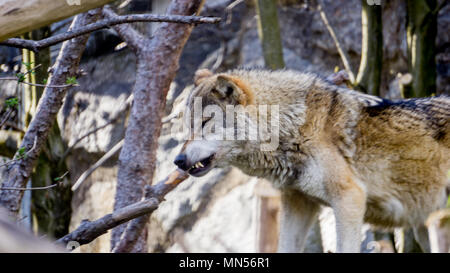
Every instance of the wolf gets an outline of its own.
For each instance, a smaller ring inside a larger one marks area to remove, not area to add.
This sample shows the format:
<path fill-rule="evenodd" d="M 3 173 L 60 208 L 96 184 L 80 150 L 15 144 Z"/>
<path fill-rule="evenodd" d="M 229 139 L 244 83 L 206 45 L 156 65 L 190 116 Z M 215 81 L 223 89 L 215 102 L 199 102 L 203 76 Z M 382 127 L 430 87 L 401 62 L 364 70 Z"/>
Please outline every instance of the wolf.
<path fill-rule="evenodd" d="M 235 166 L 248 175 L 266 178 L 281 191 L 282 206 L 278 252 L 299 252 L 303 250 L 308 231 L 314 222 L 322 205 L 333 208 L 336 220 L 337 252 L 360 252 L 361 228 L 364 222 L 383 228 L 412 227 L 417 240 L 424 250 L 429 250 L 427 230 L 424 223 L 430 213 L 444 207 L 446 202 L 447 173 L 450 167 L 449 153 L 450 143 L 450 98 L 445 96 L 393 101 L 365 94 L 332 84 L 314 74 L 285 70 L 274 71 L 253 69 L 238 69 L 216 74 L 206 70 L 197 71 L 195 78 L 195 85 L 186 101 L 186 112 L 194 112 L 195 99 L 201 99 L 201 107 L 213 106 L 225 112 L 229 106 L 254 107 L 243 116 L 247 125 L 242 128 L 226 122 L 230 115 L 202 115 L 197 123 L 192 115 L 186 115 L 186 125 L 195 128 L 190 131 L 191 138 L 185 142 L 174 163 L 193 176 L 202 176 L 215 167 Z M 277 128 L 277 144 L 271 149 L 261 149 L 261 144 L 268 139 L 223 139 L 208 137 L 226 131 L 237 134 L 257 127 L 260 116 L 268 120 L 271 113 L 263 115 L 257 106 L 278 107 Z M 199 132 L 204 135 L 195 138 Z"/>

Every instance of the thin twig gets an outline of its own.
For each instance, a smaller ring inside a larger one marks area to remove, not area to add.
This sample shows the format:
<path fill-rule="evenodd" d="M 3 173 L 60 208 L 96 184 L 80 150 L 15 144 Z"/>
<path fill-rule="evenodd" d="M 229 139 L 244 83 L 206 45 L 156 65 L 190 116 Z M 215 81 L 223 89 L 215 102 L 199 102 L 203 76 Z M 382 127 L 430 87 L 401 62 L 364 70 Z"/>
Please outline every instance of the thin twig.
<path fill-rule="evenodd" d="M 318 1 L 317 6 L 318 6 L 318 10 L 322 20 L 330 34 L 334 42 L 342 61 L 345 68 L 348 74 L 350 80 L 353 84 L 355 81 L 355 76 L 351 67 L 348 56 L 341 46 L 341 43 L 340 43 L 334 30 L 331 25 L 330 25 L 326 14 L 322 7 L 321 3 L 320 2 L 322 1 Z"/>
<path fill-rule="evenodd" d="M 232 9 L 241 3 L 245 1 L 243 0 L 235 0 L 235 1 L 228 5 L 225 10 L 226 10 L 227 14 L 227 17 L 226 24 L 230 24 L 232 20 Z"/>
<path fill-rule="evenodd" d="M 219 22 L 222 18 L 214 17 L 191 16 L 171 15 L 138 14 L 131 15 L 126 15 L 118 16 L 114 18 L 106 19 L 93 23 L 47 38 L 38 41 L 15 38 L 8 39 L 0 43 L 0 45 L 3 45 L 20 48 L 25 48 L 37 52 L 42 49 L 79 36 L 101 29 L 120 24 L 138 22 L 166 22 L 186 24 L 214 24 Z"/>
<path fill-rule="evenodd" d="M 0 187 L 0 190 L 17 190 L 21 191 L 36 190 L 44 190 L 53 188 L 62 184 L 63 182 L 62 178 L 63 179 L 69 172 L 67 170 L 67 172 L 62 175 L 63 176 L 58 177 L 59 181 L 59 182 L 56 183 L 48 186 L 38 187 L 23 188 L 11 187 Z"/>
<path fill-rule="evenodd" d="M 23 75 L 24 76 L 30 73 L 31 72 L 32 72 L 41 66 L 43 65 L 41 64 L 36 65 L 34 68 L 33 68 L 25 72 Z"/>
<path fill-rule="evenodd" d="M 81 175 L 76 182 L 72 187 L 72 191 L 73 191 L 77 190 L 82 183 L 99 167 L 110 158 L 123 147 L 124 139 L 122 139 L 112 148 L 104 155 L 92 166 Z"/>
<path fill-rule="evenodd" d="M 0 168 L 1 167 L 5 166 L 22 159 L 25 158 L 35 149 L 37 141 L 37 137 L 35 137 L 34 143 L 31 149 L 26 152 L 26 153 L 6 162 L 2 164 L 0 164 Z"/>
<path fill-rule="evenodd" d="M 77 84 L 73 84 L 57 85 L 53 85 L 39 84 L 22 81 L 19 81 L 19 78 L 15 77 L 2 77 L 4 78 L 0 78 L 0 80 L 11 80 L 18 81 L 18 83 L 21 83 L 33 86 L 41 87 L 46 88 L 46 87 L 53 88 L 66 88 L 76 86 L 80 86 Z"/>
<path fill-rule="evenodd" d="M 73 84 L 57 85 L 51 85 L 39 84 L 27 82 L 19 82 L 21 83 L 33 86 L 41 87 L 46 88 L 46 87 L 53 88 L 66 88 L 70 87 L 79 86 L 78 84 Z"/>
<path fill-rule="evenodd" d="M 4 124 L 6 123 L 10 116 L 13 111 L 12 107 L 11 109 L 10 107 L 7 111 L 6 115 L 5 116 L 0 123 L 0 128 L 3 127 Z"/>
<path fill-rule="evenodd" d="M 89 136 L 107 127 L 117 121 L 117 120 L 119 116 L 118 116 L 114 118 L 110 120 L 109 120 L 104 124 L 98 127 L 96 127 L 77 139 L 74 142 L 70 147 L 66 150 L 61 158 L 61 160 L 64 160 L 72 151 L 77 144 L 84 139 Z"/>
<path fill-rule="evenodd" d="M 211 71 L 215 71 L 222 65 L 226 52 L 226 43 L 225 41 L 221 41 L 221 45 L 218 51 L 217 50 L 217 55 L 218 55 L 216 60 L 211 69 Z"/>
<path fill-rule="evenodd" d="M 7 121 L 2 125 L 5 125 L 9 127 L 15 131 L 22 133 L 25 133 L 25 131 L 21 128 L 17 126 L 17 125 L 12 122 L 8 121 Z"/>
<path fill-rule="evenodd" d="M 61 161 L 65 160 L 65 159 L 80 141 L 84 139 L 90 135 L 95 133 L 99 131 L 100 130 L 105 128 L 111 124 L 116 122 L 120 117 L 123 112 L 128 110 L 131 105 L 133 95 L 130 95 L 125 102 L 125 107 L 123 107 L 123 103 L 119 108 L 119 109 L 123 109 L 117 112 L 116 116 L 111 119 L 104 124 L 100 126 L 93 129 L 82 136 L 75 140 L 71 146 L 66 150 L 60 160 Z"/>

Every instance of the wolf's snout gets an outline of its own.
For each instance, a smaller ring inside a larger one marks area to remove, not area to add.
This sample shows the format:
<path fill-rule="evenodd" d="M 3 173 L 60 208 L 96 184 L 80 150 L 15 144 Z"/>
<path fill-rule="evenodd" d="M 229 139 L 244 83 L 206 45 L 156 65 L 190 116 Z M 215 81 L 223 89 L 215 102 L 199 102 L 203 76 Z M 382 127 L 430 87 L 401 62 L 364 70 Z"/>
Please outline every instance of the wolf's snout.
<path fill-rule="evenodd" d="M 215 154 L 213 154 L 207 157 L 200 160 L 196 161 L 195 160 L 193 164 L 192 158 L 188 158 L 188 154 L 186 153 L 181 153 L 176 156 L 174 163 L 177 166 L 181 169 L 188 172 L 190 175 L 197 176 L 201 176 L 205 174 L 214 167 L 212 163 L 215 156 Z"/>
<path fill-rule="evenodd" d="M 189 169 L 191 167 L 187 165 L 187 158 L 186 154 L 180 154 L 178 155 L 177 155 L 174 161 L 174 164 L 178 166 L 181 169 L 185 171 Z"/>

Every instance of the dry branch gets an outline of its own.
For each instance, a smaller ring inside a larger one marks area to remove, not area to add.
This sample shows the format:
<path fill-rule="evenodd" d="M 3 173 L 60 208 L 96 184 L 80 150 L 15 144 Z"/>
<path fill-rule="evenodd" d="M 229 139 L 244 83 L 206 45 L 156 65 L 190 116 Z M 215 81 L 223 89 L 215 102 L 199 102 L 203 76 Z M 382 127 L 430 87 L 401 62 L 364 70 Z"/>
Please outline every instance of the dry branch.
<path fill-rule="evenodd" d="M 41 27 L 50 25 L 51 23 L 60 21 L 64 19 L 102 6 L 112 1 L 110 0 L 32 0 L 2 0 L 0 3 L 0 41 L 37 29 Z"/>
<path fill-rule="evenodd" d="M 102 125 L 95 128 L 91 130 L 74 141 L 70 147 L 66 150 L 60 160 L 60 162 L 64 161 L 67 156 L 71 153 L 78 143 L 87 137 L 101 130 L 118 121 L 119 119 L 122 115 L 122 113 L 128 111 L 131 105 L 132 99 L 133 101 L 133 97 L 131 94 L 127 99 L 119 108 L 119 109 L 114 117 L 109 120 Z M 71 190 L 75 190 L 73 186 Z"/>
<path fill-rule="evenodd" d="M 44 39 L 38 41 L 15 38 L 12 38 L 0 43 L 2 45 L 10 46 L 20 48 L 25 48 L 37 52 L 42 49 L 79 36 L 90 33 L 97 30 L 120 24 L 138 22 L 167 22 L 185 24 L 212 24 L 220 22 L 220 18 L 216 17 L 189 16 L 173 15 L 136 14 L 135 14 L 131 15 L 126 15 L 118 16 L 118 15 L 81 27 Z"/>
<path fill-rule="evenodd" d="M 134 52 L 138 51 L 142 43 L 148 43 L 148 39 L 143 35 L 134 29 L 132 25 L 126 24 L 120 24 L 122 25 L 117 25 L 113 27 L 113 28 L 126 43 Z M 102 16 L 106 19 L 113 20 L 119 17 L 108 5 L 103 8 Z"/>
<path fill-rule="evenodd" d="M 65 181 L 63 180 L 62 180 L 68 173 L 68 171 L 60 177 L 59 178 L 59 182 L 56 183 L 48 186 L 38 187 L 17 188 L 13 187 L 0 187 L 0 190 L 17 190 L 22 191 L 39 190 L 45 190 L 53 188 L 60 185 Z"/>
<path fill-rule="evenodd" d="M 49 133 L 52 127 L 58 112 L 63 102 L 67 88 L 58 88 L 46 87 L 41 98 L 35 115 L 31 122 L 27 131 L 24 136 L 20 149 L 30 150 L 33 146 L 34 141 L 36 138 L 35 149 L 25 157 L 9 165 L 5 173 L 7 178 L 3 182 L 2 187 L 9 187 L 24 188 L 30 177 L 40 152 L 45 144 Z M 53 72 L 48 81 L 49 86 L 66 84 L 66 79 L 75 75 L 78 69 L 78 65 L 88 37 L 89 36 L 85 35 L 69 40 L 64 43 L 56 61 Z M 17 215 L 23 195 L 23 191 L 6 191 L 2 190 L 0 193 L 0 205 L 8 209 L 12 215 Z M 70 29 L 75 29 L 94 22 L 102 10 L 96 9 L 77 16 L 74 20 Z"/>
<path fill-rule="evenodd" d="M 64 244 L 74 241 L 78 242 L 81 245 L 89 243 L 109 230 L 121 224 L 144 215 L 146 215 L 145 219 L 149 219 L 150 213 L 157 209 L 160 203 L 164 200 L 164 196 L 182 182 L 188 178 L 188 174 L 178 169 L 174 171 L 167 177 L 156 185 L 152 186 L 147 185 L 145 191 L 145 196 L 142 201 L 137 202 L 117 210 L 110 214 L 108 214 L 97 220 L 90 222 L 92 221 L 83 220 L 78 228 L 64 237 L 60 238 L 57 242 Z"/>
<path fill-rule="evenodd" d="M 178 62 L 183 48 L 194 26 L 185 24 L 178 24 L 162 23 L 156 31 L 153 38 L 147 44 L 147 39 L 139 41 L 133 49 L 137 56 L 137 67 L 135 84 L 133 88 L 134 102 L 132 107 L 124 142 L 119 158 L 119 165 L 118 178 L 114 209 L 118 210 L 141 199 L 144 193 L 144 187 L 152 182 L 156 159 L 156 151 L 162 124 L 161 119 L 163 115 L 167 93 L 178 69 Z M 187 15 L 198 14 L 203 2 L 202 0 L 173 0 L 168 10 L 168 14 L 177 15 Z M 132 246 L 122 248 L 137 252 L 147 252 L 145 221 L 141 221 L 144 225 L 129 232 L 138 232 L 139 240 L 131 240 L 137 242 Z M 112 250 L 116 247 L 120 240 L 129 240 L 121 236 L 126 227 L 122 225 L 113 230 L 111 240 Z M 114 28 L 120 36 L 121 32 L 119 28 Z M 126 36 L 122 36 L 125 42 L 129 43 Z"/>
<path fill-rule="evenodd" d="M 123 139 L 116 144 L 104 155 L 93 165 L 80 176 L 76 182 L 72 187 L 72 191 L 73 191 L 77 190 L 86 179 L 99 167 L 110 158 L 115 154 L 122 148 L 124 141 Z"/>
<path fill-rule="evenodd" d="M 118 152 L 123 146 L 124 140 L 122 139 L 116 144 L 92 166 L 87 170 L 78 178 L 76 182 L 72 187 L 72 191 L 77 190 L 86 179 L 99 167 L 105 162 Z M 63 155 L 61 160 L 64 160 L 65 158 L 71 151 L 76 145 L 78 143 L 83 139 L 88 136 L 104 128 L 110 124 L 118 120 L 123 112 L 128 111 L 132 103 L 133 99 L 133 95 L 131 94 L 124 103 L 120 106 L 118 111 L 115 116 L 108 122 L 103 125 L 96 128 L 90 131 L 76 140 L 66 151 Z"/>
<path fill-rule="evenodd" d="M 45 87 L 54 88 L 66 88 L 74 86 L 79 86 L 76 84 L 65 84 L 61 85 L 39 84 L 22 81 L 19 81 L 20 80 L 16 77 L 2 77 L 4 78 L 0 78 L 0 80 L 11 80 L 18 81 L 19 84 L 20 83 L 32 86 L 41 87 L 47 88 Z"/>
<path fill-rule="evenodd" d="M 37 139 L 37 137 L 35 137 L 33 145 L 28 151 L 21 155 L 20 153 L 17 154 L 14 159 L 12 159 L 1 164 L 0 163 L 0 167 L 6 166 L 18 161 L 25 158 L 30 154 L 33 152 L 36 147 Z M 4 189 L 4 187 L 0 187 L 0 190 Z"/>
<path fill-rule="evenodd" d="M 321 1 L 318 1 L 317 7 L 322 20 L 325 26 L 329 32 L 334 42 L 342 61 L 345 68 L 348 74 L 351 83 L 355 83 L 355 76 L 353 72 L 352 68 L 350 64 L 349 58 L 346 53 L 342 47 L 340 42 L 334 30 L 330 24 L 329 22 L 326 14 L 322 7 Z"/>
<path fill-rule="evenodd" d="M 3 127 L 3 126 L 8 120 L 10 116 L 13 112 L 13 108 L 9 108 L 5 114 L 3 118 L 0 122 L 0 128 Z"/>

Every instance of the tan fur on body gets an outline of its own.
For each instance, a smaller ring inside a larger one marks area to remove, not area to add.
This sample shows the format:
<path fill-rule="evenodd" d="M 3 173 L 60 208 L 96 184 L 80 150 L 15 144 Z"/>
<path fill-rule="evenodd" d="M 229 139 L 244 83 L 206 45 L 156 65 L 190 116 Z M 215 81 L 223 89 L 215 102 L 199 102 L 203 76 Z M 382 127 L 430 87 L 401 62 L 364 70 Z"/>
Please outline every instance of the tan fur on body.
<path fill-rule="evenodd" d="M 255 141 L 213 141 L 203 140 L 187 141 L 183 148 L 189 166 L 209 156 L 215 155 L 211 167 L 233 165 L 250 175 L 268 178 L 282 191 L 283 208 L 279 247 L 282 252 L 294 252 L 302 249 L 308 229 L 314 221 L 320 204 L 330 206 L 334 209 L 336 218 L 337 242 L 338 252 L 359 252 L 361 225 L 365 222 L 387 228 L 405 226 L 414 227 L 417 239 L 427 249 L 427 237 L 423 223 L 431 212 L 445 206 L 446 197 L 445 190 L 447 183 L 446 173 L 450 167 L 450 98 L 439 97 L 392 102 L 332 85 L 314 75 L 290 71 L 234 70 L 229 72 L 215 75 L 202 71 L 197 74 L 196 87 L 188 100 L 187 108 L 193 108 L 193 97 L 201 97 L 203 106 L 216 105 L 225 110 L 226 105 L 279 105 L 279 146 L 275 151 L 265 152 L 258 149 Z M 204 128 L 211 126 L 206 118 Z"/>

